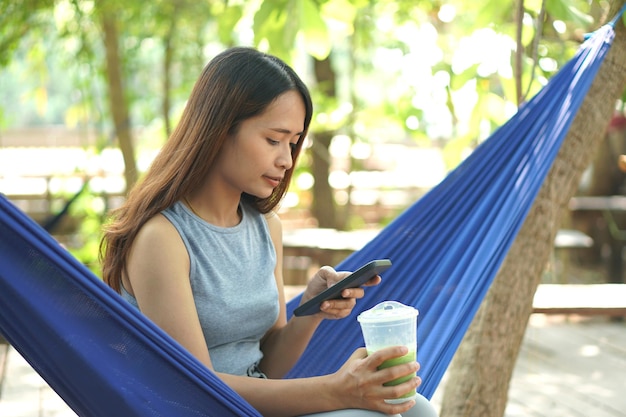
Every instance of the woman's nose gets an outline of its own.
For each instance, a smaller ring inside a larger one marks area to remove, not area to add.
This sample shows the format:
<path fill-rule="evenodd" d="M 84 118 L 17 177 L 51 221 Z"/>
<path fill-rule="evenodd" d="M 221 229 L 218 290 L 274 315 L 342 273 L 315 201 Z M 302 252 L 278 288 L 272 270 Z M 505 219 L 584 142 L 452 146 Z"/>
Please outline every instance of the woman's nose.
<path fill-rule="evenodd" d="M 290 142 L 285 146 L 281 146 L 281 151 L 278 157 L 277 161 L 277 165 L 284 168 L 286 171 L 292 167 L 293 163 L 292 150 L 292 146 Z"/>

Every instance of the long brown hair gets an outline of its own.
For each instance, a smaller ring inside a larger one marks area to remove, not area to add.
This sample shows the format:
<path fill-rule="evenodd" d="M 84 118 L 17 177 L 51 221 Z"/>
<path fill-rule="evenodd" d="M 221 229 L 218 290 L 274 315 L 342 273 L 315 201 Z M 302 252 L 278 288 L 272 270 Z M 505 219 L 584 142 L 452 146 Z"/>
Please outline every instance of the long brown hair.
<path fill-rule="evenodd" d="M 243 196 L 262 213 L 267 213 L 277 205 L 285 194 L 312 117 L 312 103 L 308 89 L 292 68 L 279 59 L 251 48 L 238 47 L 229 49 L 216 56 L 207 64 L 192 91 L 179 123 L 155 159 L 142 180 L 130 191 L 124 204 L 111 213 L 111 220 L 105 227 L 100 249 L 104 281 L 119 293 L 121 289 L 121 279 L 131 247 L 141 227 L 151 218 L 194 190 L 205 178 L 229 134 L 235 132 L 241 122 L 261 113 L 280 95 L 291 90 L 299 92 L 305 105 L 304 131 L 291 155 L 295 165 L 285 173 L 284 179 L 268 198 L 261 199 L 248 195 Z"/>

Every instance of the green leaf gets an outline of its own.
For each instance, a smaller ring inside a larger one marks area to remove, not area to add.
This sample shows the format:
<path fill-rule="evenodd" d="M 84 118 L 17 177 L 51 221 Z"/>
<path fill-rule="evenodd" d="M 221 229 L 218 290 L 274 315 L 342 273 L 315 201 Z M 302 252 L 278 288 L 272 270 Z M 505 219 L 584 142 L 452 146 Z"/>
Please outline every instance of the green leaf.
<path fill-rule="evenodd" d="M 478 13 L 474 22 L 474 27 L 479 28 L 488 27 L 501 24 L 510 18 L 512 10 L 512 2 L 509 0 L 490 0 L 480 5 Z"/>
<path fill-rule="evenodd" d="M 268 43 L 268 52 L 278 56 L 288 62 L 290 62 L 291 53 L 294 47 L 296 37 L 299 27 L 299 17 L 297 13 L 297 3 L 292 0 L 265 0 L 262 4 L 259 10 L 255 13 L 253 26 L 255 35 L 255 45 L 259 47 L 264 40 Z"/>
<path fill-rule="evenodd" d="M 505 107 L 506 102 L 502 97 L 496 94 L 490 92 L 485 94 L 484 99 L 482 103 L 483 107 L 483 113 L 497 126 L 504 124 L 508 120 L 509 116 L 505 113 L 506 105 Z"/>
<path fill-rule="evenodd" d="M 571 0 L 546 0 L 546 10 L 555 18 L 567 22 L 571 22 L 575 25 L 581 27 L 586 27 L 593 23 L 593 18 L 589 15 L 584 13 L 573 5 L 571 4 Z"/>
<path fill-rule="evenodd" d="M 286 5 L 286 1 L 276 0 L 264 0 L 259 10 L 254 14 L 253 28 L 255 35 L 255 44 L 258 46 L 263 39 L 269 40 L 270 37 L 277 32 L 280 32 L 284 28 L 286 19 L 286 13 L 284 12 Z"/>
<path fill-rule="evenodd" d="M 300 28 L 305 44 L 305 48 L 308 53 L 319 60 L 323 60 L 330 54 L 331 44 L 329 37 L 328 29 L 324 21 L 321 16 L 320 11 L 316 4 L 311 0 L 302 0 L 298 2 L 299 4 L 299 16 Z"/>
<path fill-rule="evenodd" d="M 232 35 L 234 28 L 240 20 L 243 15 L 243 8 L 240 6 L 228 6 L 220 15 L 217 20 L 218 24 L 218 32 L 219 40 L 223 43 L 227 45 L 231 44 L 232 40 Z"/>
<path fill-rule="evenodd" d="M 357 15 L 357 8 L 351 3 L 347 0 L 335 0 L 325 3 L 322 7 L 322 14 L 326 19 L 330 19 L 338 21 L 350 26 L 353 25 Z"/>
<path fill-rule="evenodd" d="M 544 0 L 524 0 L 524 8 L 527 10 L 531 10 L 535 12 L 538 12 L 541 8 L 543 1 Z"/>
<path fill-rule="evenodd" d="M 454 91 L 458 90 L 464 86 L 467 82 L 477 77 L 477 72 L 478 64 L 474 64 L 465 70 L 461 73 L 456 73 L 450 72 L 451 76 L 450 83 L 451 89 Z"/>

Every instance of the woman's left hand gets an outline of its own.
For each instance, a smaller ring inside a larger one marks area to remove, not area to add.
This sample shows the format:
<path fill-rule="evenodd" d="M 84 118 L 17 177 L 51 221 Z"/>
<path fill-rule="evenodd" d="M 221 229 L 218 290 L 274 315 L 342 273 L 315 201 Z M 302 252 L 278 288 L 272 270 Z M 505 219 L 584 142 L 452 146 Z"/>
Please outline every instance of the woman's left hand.
<path fill-rule="evenodd" d="M 324 301 L 320 307 L 320 313 L 316 313 L 323 318 L 334 319 L 345 318 L 350 314 L 356 303 L 356 300 L 364 297 L 364 289 L 359 287 L 355 288 L 347 288 L 342 291 L 341 298 Z M 303 303 L 350 275 L 350 272 L 340 271 L 339 273 L 329 266 L 324 266 L 311 278 L 303 295 L 301 302 Z M 378 285 L 381 280 L 380 276 L 376 275 L 362 286 L 371 286 Z"/>

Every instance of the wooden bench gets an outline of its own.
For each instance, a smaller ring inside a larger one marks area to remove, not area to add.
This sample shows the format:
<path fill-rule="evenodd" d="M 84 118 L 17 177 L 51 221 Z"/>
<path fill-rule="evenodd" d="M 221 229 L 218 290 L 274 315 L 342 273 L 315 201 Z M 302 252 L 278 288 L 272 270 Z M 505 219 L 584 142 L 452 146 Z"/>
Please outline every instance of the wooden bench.
<path fill-rule="evenodd" d="M 550 314 L 582 315 L 586 316 L 601 315 L 616 317 L 626 317 L 626 284 L 540 284 L 535 294 L 533 302 L 533 313 Z M 305 287 L 301 285 L 286 285 L 285 290 L 285 296 L 288 301 L 303 291 Z"/>
<path fill-rule="evenodd" d="M 594 243 L 593 239 L 589 236 L 584 233 L 577 230 L 569 229 L 559 229 L 555 238 L 554 245 L 556 249 L 565 249 L 588 248 L 592 247 Z"/>
<path fill-rule="evenodd" d="M 545 314 L 572 314 L 589 316 L 594 315 L 602 315 L 618 317 L 626 317 L 626 284 L 540 284 L 535 294 L 533 304 L 533 312 Z"/>

